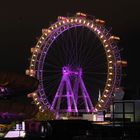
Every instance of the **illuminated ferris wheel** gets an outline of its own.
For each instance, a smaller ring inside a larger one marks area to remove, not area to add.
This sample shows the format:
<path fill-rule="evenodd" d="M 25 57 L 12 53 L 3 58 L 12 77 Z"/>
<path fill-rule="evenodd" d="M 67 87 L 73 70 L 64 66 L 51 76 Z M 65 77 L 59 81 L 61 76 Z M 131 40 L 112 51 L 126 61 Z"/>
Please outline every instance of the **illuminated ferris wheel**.
<path fill-rule="evenodd" d="M 26 72 L 27 74 L 36 78 L 39 80 L 39 84 L 38 89 L 33 95 L 33 99 L 39 108 L 43 112 L 47 108 L 53 110 L 58 113 L 68 112 L 72 112 L 76 113 L 81 112 L 90 112 L 107 109 L 111 99 L 112 95 L 116 88 L 120 86 L 121 76 L 122 63 L 119 51 L 116 43 L 119 39 L 119 37 L 111 36 L 110 31 L 105 28 L 105 21 L 94 18 L 83 13 L 79 13 L 71 17 L 65 17 L 59 16 L 57 21 L 48 28 L 46 29 L 42 29 L 42 35 L 34 48 L 31 48 L 32 56 L 29 69 Z"/>

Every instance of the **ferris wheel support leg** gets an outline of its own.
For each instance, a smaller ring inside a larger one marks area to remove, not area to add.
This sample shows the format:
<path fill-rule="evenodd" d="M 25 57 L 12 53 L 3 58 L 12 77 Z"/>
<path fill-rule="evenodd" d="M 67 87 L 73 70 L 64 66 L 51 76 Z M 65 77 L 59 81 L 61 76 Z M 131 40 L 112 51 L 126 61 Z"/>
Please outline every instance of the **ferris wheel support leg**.
<path fill-rule="evenodd" d="M 74 90 L 73 91 L 76 104 L 77 107 L 78 99 L 78 95 L 79 83 L 79 78 L 76 78 L 74 85 Z"/>
<path fill-rule="evenodd" d="M 74 113 L 75 111 L 77 114 L 78 111 L 76 102 L 74 97 L 74 93 L 71 86 L 70 81 L 71 80 L 67 80 L 67 87 L 69 91 L 70 95 L 68 95 L 69 101 L 70 99 L 70 104 L 68 105 L 72 106 L 70 107 L 74 109 Z"/>
<path fill-rule="evenodd" d="M 81 85 L 82 93 L 84 97 L 85 104 L 86 106 L 87 112 L 92 112 L 94 108 L 88 93 L 85 86 L 83 81 L 81 77 L 80 76 L 80 81 Z"/>
<path fill-rule="evenodd" d="M 51 110 L 54 110 L 56 103 L 57 102 L 57 107 L 56 105 L 57 112 L 60 108 L 60 105 L 62 96 L 62 92 L 63 82 L 63 77 L 62 79 L 59 86 L 54 98 L 54 99 L 51 106 Z M 61 95 L 60 96 L 60 94 L 61 94 Z M 58 100 L 58 103 L 57 101 Z"/>

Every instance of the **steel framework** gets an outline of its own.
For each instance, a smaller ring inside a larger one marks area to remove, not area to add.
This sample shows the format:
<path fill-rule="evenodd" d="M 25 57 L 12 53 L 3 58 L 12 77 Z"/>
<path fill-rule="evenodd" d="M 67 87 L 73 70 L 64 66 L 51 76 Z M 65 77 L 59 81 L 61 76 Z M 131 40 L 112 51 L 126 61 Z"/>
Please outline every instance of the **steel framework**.
<path fill-rule="evenodd" d="M 78 96 L 78 86 L 80 86 L 83 92 L 82 97 L 84 101 L 85 107 L 86 112 L 89 112 L 93 110 L 93 106 L 90 99 L 81 76 L 82 70 L 82 69 L 77 70 L 73 70 L 68 67 L 63 67 L 63 71 L 63 75 L 54 99 L 51 105 L 50 103 L 45 92 L 43 82 L 43 68 L 45 59 L 49 50 L 53 43 L 58 37 L 61 33 L 62 35 L 65 30 L 70 30 L 74 27 L 85 27 L 87 28 L 96 34 L 96 35 L 100 40 L 104 48 L 106 54 L 108 71 L 107 74 L 107 78 L 105 87 L 102 93 L 101 99 L 99 100 L 94 109 L 95 111 L 99 110 L 103 110 L 107 108 L 110 103 L 110 100 L 112 96 L 112 94 L 116 87 L 120 86 L 121 76 L 121 71 L 122 67 L 117 63 L 121 61 L 120 53 L 116 44 L 116 41 L 120 39 L 119 38 L 111 35 L 109 31 L 104 27 L 104 21 L 102 20 L 97 19 L 93 18 L 87 18 L 89 17 L 85 14 L 80 13 L 76 13 L 76 15 L 71 17 L 58 17 L 58 21 L 53 24 L 47 29 L 43 29 L 42 31 L 42 35 L 38 41 L 35 47 L 31 49 L 32 53 L 33 53 L 32 56 L 29 70 L 26 71 L 29 75 L 37 78 L 40 82 L 38 89 L 33 95 L 33 98 L 35 102 L 39 107 L 40 111 L 44 111 L 46 107 L 57 110 L 57 112 L 60 108 L 60 102 L 63 96 L 64 96 L 62 91 L 63 91 L 64 86 L 66 87 L 66 91 L 67 91 L 65 96 L 67 100 L 68 108 L 65 110 L 70 111 L 72 111 L 77 112 L 78 110 L 77 106 Z M 71 80 L 70 80 L 73 75 L 75 78 L 75 82 L 73 87 L 71 84 Z M 75 74 L 76 71 L 79 74 Z M 65 70 L 65 68 L 67 72 L 64 72 Z M 69 74 L 65 74 L 68 72 Z"/>

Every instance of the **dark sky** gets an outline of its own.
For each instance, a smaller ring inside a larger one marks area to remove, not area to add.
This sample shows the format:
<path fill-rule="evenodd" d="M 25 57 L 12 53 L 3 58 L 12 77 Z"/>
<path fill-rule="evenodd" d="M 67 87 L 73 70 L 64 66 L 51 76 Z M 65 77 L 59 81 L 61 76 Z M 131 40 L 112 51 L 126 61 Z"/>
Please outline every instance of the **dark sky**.
<path fill-rule="evenodd" d="M 67 16 L 67 15 L 76 13 L 77 11 L 81 11 L 102 19 L 105 20 L 108 27 L 112 27 L 112 33 L 117 36 L 120 36 L 121 40 L 118 47 L 123 48 L 122 54 L 122 58 L 128 61 L 128 66 L 126 70 L 127 76 L 125 79 L 124 85 L 131 88 L 140 87 L 139 49 L 140 45 L 140 39 L 139 41 L 140 33 L 140 1 L 138 0 L 77 0 L 57 0 L 53 1 L 45 0 L 10 0 L 12 1 L 4 0 L 6 1 L 1 1 L 0 6 L 0 71 L 11 71 L 19 73 L 24 73 L 29 65 L 29 57 L 31 56 L 30 49 L 32 47 L 37 43 L 36 37 L 41 36 L 41 29 L 45 27 L 49 27 L 50 24 L 56 21 L 57 17 L 61 15 Z"/>

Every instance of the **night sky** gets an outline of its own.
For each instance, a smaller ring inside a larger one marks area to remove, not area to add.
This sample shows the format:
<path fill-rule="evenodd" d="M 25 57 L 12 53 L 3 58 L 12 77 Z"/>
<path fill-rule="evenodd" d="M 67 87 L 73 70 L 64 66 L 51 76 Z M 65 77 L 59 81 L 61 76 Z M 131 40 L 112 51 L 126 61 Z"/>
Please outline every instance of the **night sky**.
<path fill-rule="evenodd" d="M 122 39 L 118 45 L 121 50 L 121 55 L 123 59 L 128 61 L 128 66 L 125 71 L 127 75 L 124 79 L 122 85 L 127 89 L 128 95 L 134 99 L 135 98 L 140 99 L 140 93 L 136 92 L 136 87 L 140 89 L 140 75 L 139 60 L 140 34 L 140 0 L 105 0 L 107 1 L 99 0 L 58 0 L 53 1 L 45 0 L 31 0 L 25 1 L 15 0 L 9 1 L 5 0 L 0 3 L 0 71 L 10 71 L 23 74 L 29 65 L 29 59 L 31 55 L 30 48 L 35 46 L 37 39 L 41 34 L 41 29 L 47 27 L 57 20 L 57 16 L 66 16 L 72 14 L 74 14 L 79 11 L 93 15 L 97 18 L 105 20 L 107 27 L 112 27 L 112 33 L 115 35 L 120 37 Z"/>

